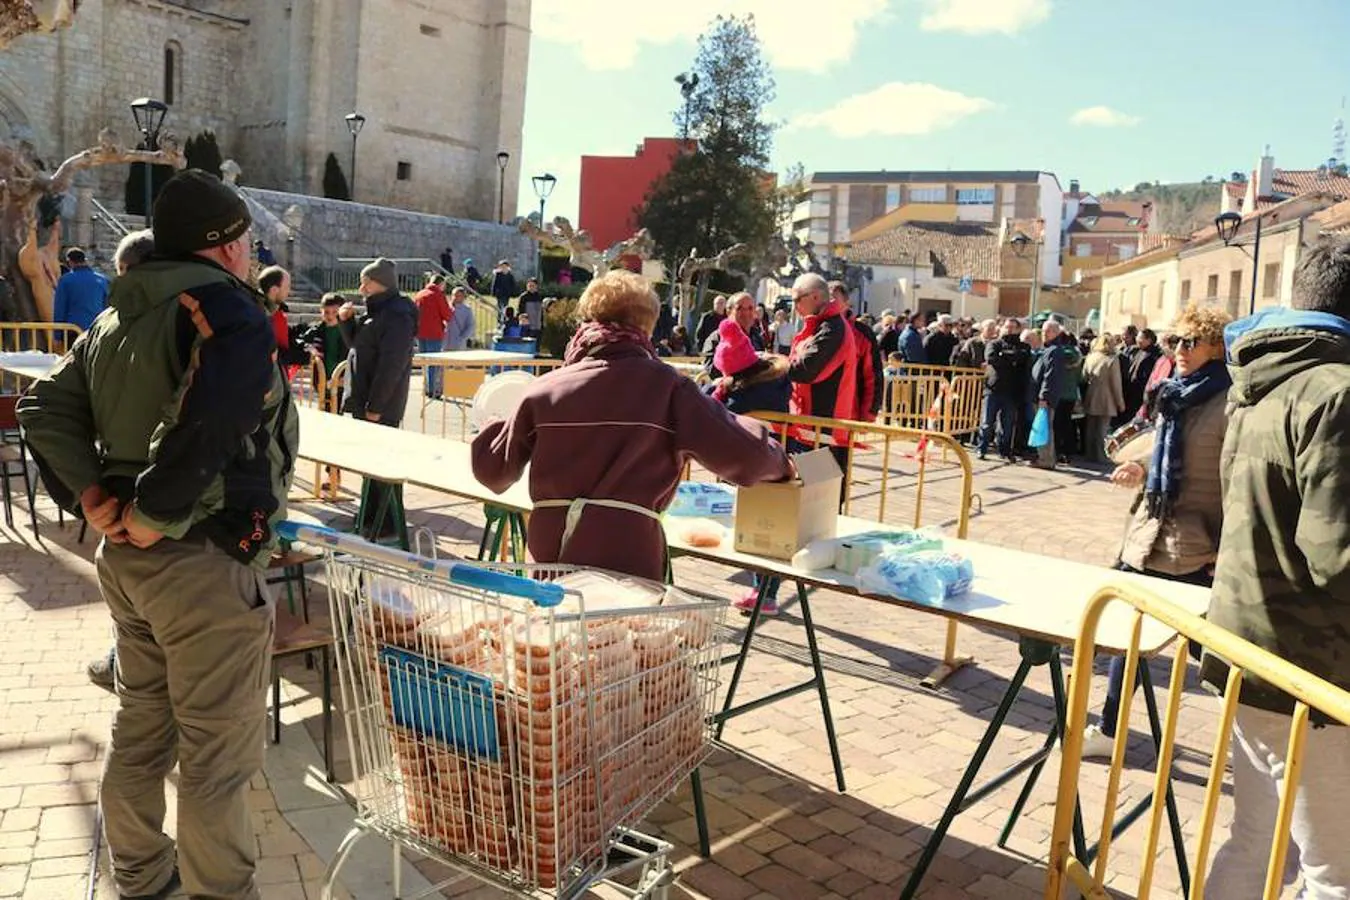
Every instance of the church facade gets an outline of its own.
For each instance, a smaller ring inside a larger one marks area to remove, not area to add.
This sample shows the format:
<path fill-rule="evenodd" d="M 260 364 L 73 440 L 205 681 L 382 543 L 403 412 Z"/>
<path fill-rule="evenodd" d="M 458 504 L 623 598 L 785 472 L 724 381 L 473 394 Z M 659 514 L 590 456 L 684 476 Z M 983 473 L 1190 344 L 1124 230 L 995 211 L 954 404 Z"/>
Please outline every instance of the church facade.
<path fill-rule="evenodd" d="M 0 140 L 28 140 L 48 166 L 95 143 L 102 128 L 110 128 L 130 147 L 139 140 L 129 103 L 147 95 L 170 105 L 164 127 L 182 142 L 209 129 L 216 134 L 221 153 L 242 167 L 241 185 L 322 196 L 326 160 L 333 153 L 357 201 L 469 219 L 496 221 L 499 198 L 498 152 L 511 154 L 505 174 L 505 209 L 515 210 L 528 62 L 530 0 L 83 0 L 71 28 L 53 34 L 22 36 L 0 55 Z M 96 197 L 111 208 L 121 205 L 126 166 L 90 173 Z M 354 180 L 348 114 L 358 113 L 366 120 L 356 140 Z"/>

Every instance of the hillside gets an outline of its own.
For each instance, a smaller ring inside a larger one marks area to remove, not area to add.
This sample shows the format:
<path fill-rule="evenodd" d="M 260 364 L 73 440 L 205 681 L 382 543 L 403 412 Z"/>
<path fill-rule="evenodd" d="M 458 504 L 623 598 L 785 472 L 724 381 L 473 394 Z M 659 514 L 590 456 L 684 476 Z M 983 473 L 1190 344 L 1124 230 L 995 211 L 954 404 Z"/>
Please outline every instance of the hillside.
<path fill-rule="evenodd" d="M 1104 192 L 1097 196 L 1102 200 L 1154 201 L 1155 230 L 1167 234 L 1187 235 L 1212 224 L 1219 211 L 1221 182 L 1211 180 L 1203 182 L 1168 184 L 1138 184 L 1133 190 Z"/>

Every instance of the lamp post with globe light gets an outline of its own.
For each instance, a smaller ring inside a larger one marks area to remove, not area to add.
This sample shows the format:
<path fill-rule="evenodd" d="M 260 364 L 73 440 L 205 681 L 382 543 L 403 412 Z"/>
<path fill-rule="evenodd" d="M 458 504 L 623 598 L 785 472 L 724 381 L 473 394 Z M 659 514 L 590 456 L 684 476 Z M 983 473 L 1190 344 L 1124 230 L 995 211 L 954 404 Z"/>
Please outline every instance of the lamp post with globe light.
<path fill-rule="evenodd" d="M 540 202 L 539 213 L 539 226 L 540 230 L 546 230 L 545 221 L 545 215 L 546 201 L 556 186 L 557 178 L 548 172 L 541 175 L 533 176 L 531 180 L 534 191 Z M 537 255 L 537 273 L 542 284 L 543 279 L 542 264 L 543 244 L 541 241 Z"/>
<path fill-rule="evenodd" d="M 499 151 L 496 155 L 497 164 L 499 169 L 499 201 L 498 218 L 499 224 L 504 223 L 504 184 L 505 172 L 510 160 L 510 154 L 506 151 Z"/>
<path fill-rule="evenodd" d="M 164 102 L 153 98 L 143 97 L 131 102 L 130 107 L 138 129 L 141 132 L 145 151 L 159 150 L 158 143 L 161 129 L 169 108 Z M 145 176 L 145 206 L 144 215 L 146 227 L 152 227 L 153 186 L 153 166 L 147 160 L 144 164 Z"/>
<path fill-rule="evenodd" d="M 357 139 L 366 122 L 366 117 L 356 112 L 348 113 L 344 118 L 352 138 L 351 161 L 350 198 L 355 201 Z"/>
<path fill-rule="evenodd" d="M 1215 218 L 1214 222 L 1218 235 L 1226 247 L 1238 247 L 1252 259 L 1252 279 L 1248 315 L 1254 314 L 1256 307 L 1260 246 L 1262 231 L 1262 217 L 1259 211 L 1255 217 L 1253 240 L 1251 244 L 1252 250 L 1248 252 L 1247 245 L 1235 241 L 1243 221 L 1242 215 L 1236 212 L 1230 211 L 1221 214 Z"/>

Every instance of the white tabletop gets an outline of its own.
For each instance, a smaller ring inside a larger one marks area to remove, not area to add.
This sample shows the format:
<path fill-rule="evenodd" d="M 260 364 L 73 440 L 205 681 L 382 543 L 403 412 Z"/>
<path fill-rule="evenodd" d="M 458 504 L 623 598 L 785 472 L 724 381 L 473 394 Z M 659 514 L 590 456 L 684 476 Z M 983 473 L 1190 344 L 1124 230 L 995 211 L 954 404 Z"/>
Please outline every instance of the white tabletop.
<path fill-rule="evenodd" d="M 1084 609 L 1095 592 L 1110 583 L 1131 583 L 1146 589 L 1192 613 L 1203 614 L 1209 606 L 1208 589 L 974 542 L 947 538 L 943 546 L 968 558 L 975 568 L 975 581 L 970 591 L 937 607 L 889 596 L 867 595 L 873 599 L 1068 646 L 1075 641 Z M 679 518 L 668 518 L 666 532 L 672 553 L 735 566 L 861 596 L 854 576 L 832 569 L 809 571 L 795 569 L 790 562 L 735 552 L 729 519 L 718 520 L 728 527 L 722 547 L 691 547 L 671 532 L 679 530 Z M 1106 609 L 1097 632 L 1098 647 L 1107 652 L 1122 652 L 1129 646 L 1132 627 L 1132 608 L 1115 602 Z M 1176 637 L 1173 629 L 1145 617 L 1139 648 L 1146 654 L 1157 653 Z M 874 521 L 841 516 L 838 521 L 839 536 L 889 528 Z"/>
<path fill-rule="evenodd" d="M 311 407 L 301 407 L 299 411 L 300 439 L 299 457 L 382 480 L 411 484 L 478 502 L 490 503 L 517 512 L 528 512 L 533 508 L 528 488 L 528 474 L 500 496 L 477 481 L 472 472 L 470 444 L 405 430 L 392 428 L 320 411 Z"/>
<path fill-rule="evenodd" d="M 418 365 L 435 365 L 452 366 L 458 364 L 467 365 L 519 364 L 537 359 L 533 354 L 517 352 L 485 350 L 463 350 L 417 353 L 414 357 L 414 363 Z"/>
<path fill-rule="evenodd" d="M 52 370 L 62 357 L 57 354 L 45 353 L 37 351 L 0 353 L 0 370 L 27 379 L 35 380 L 44 377 Z"/>

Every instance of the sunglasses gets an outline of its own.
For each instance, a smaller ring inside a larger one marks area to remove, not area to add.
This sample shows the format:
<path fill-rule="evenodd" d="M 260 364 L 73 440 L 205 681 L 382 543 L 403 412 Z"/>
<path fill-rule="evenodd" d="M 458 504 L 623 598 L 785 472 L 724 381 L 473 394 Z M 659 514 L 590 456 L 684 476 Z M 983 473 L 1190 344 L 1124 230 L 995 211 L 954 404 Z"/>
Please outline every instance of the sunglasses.
<path fill-rule="evenodd" d="M 1185 337 L 1178 340 L 1178 349 L 1192 350 L 1198 347 L 1207 345 L 1209 342 L 1199 338 L 1191 337 Z"/>

